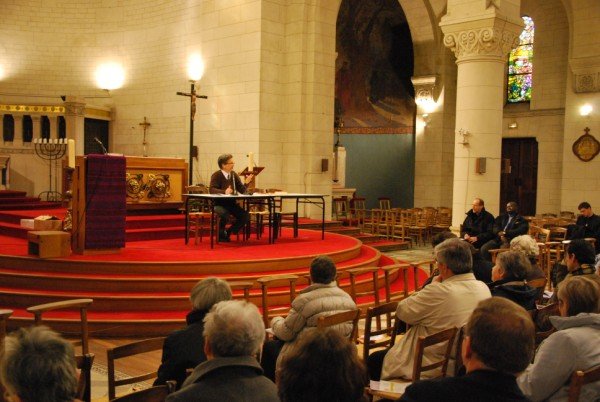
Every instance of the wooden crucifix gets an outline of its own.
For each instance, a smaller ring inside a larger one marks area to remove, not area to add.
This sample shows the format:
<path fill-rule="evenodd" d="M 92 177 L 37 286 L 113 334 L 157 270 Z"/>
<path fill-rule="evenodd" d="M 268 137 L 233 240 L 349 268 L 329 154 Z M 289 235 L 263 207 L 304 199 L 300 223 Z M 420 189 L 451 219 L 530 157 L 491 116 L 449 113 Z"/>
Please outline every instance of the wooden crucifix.
<path fill-rule="evenodd" d="M 147 122 L 147 119 L 144 115 L 144 121 L 138 124 L 143 127 L 143 157 L 147 157 L 147 150 L 146 145 L 147 147 L 146 134 L 147 128 L 151 126 L 151 123 Z"/>
<path fill-rule="evenodd" d="M 189 185 L 193 185 L 193 171 L 194 143 L 194 124 L 196 109 L 196 99 L 199 98 L 203 99 L 207 99 L 207 96 L 203 95 L 197 95 L 195 88 L 195 82 L 191 80 L 191 88 L 190 93 L 178 92 L 175 94 L 182 96 L 186 96 L 190 98 L 190 129 L 189 152 L 189 172 L 188 181 Z M 196 156 L 198 154 L 196 150 Z"/>

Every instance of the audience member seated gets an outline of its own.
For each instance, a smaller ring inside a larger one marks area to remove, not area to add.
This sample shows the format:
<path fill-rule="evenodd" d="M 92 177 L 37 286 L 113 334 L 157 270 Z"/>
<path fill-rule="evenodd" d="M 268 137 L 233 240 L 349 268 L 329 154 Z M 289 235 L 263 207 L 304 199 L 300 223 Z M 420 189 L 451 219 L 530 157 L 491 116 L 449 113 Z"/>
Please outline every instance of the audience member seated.
<path fill-rule="evenodd" d="M 492 271 L 492 276 L 493 282 L 489 284 L 490 289 L 492 296 L 497 296 L 506 298 L 518 304 L 527 310 L 532 310 L 536 308 L 537 289 L 533 288 L 527 284 L 526 279 L 527 272 L 530 268 L 530 263 L 523 253 L 515 251 L 509 251 L 498 254 L 496 264 Z"/>
<path fill-rule="evenodd" d="M 198 365 L 183 384 L 181 390 L 169 395 L 165 401 L 170 402 L 215 402 L 258 401 L 262 402 L 279 401 L 276 385 L 262 374 L 262 370 L 257 360 L 265 337 L 265 327 L 257 307 L 245 301 L 232 301 L 220 302 L 206 315 L 204 329 L 204 350 L 208 360 Z"/>
<path fill-rule="evenodd" d="M 530 401 L 523 394 L 517 385 L 516 376 L 528 366 L 534 351 L 534 326 L 528 313 L 518 305 L 504 298 L 493 297 L 479 303 L 468 321 L 462 345 L 462 357 L 467 374 L 460 377 L 449 377 L 416 382 L 408 387 L 400 400 L 426 402 L 442 401 L 447 402 L 487 402 Z"/>
<path fill-rule="evenodd" d="M 73 346 L 58 334 L 43 326 L 39 326 L 28 329 L 19 329 L 5 338 L 3 355 L 0 364 L 0 379 L 5 389 L 5 399 L 10 402 L 65 402 L 76 401 L 77 381 L 76 367 Z"/>
<path fill-rule="evenodd" d="M 595 274 L 595 258 L 594 249 L 590 243 L 582 239 L 575 239 L 568 244 L 565 251 L 564 264 L 556 264 L 553 270 L 553 279 L 555 282 L 555 287 L 559 287 L 561 282 L 568 277 L 574 276 Z M 555 294 L 552 300 L 556 300 Z"/>
<path fill-rule="evenodd" d="M 328 256 L 318 256 L 312 262 L 310 268 L 311 285 L 301 291 L 293 301 L 287 317 L 274 317 L 271 322 L 272 330 L 277 340 L 267 342 L 264 349 L 262 364 L 266 376 L 274 380 L 276 368 L 280 367 L 281 361 L 293 346 L 299 334 L 303 331 L 310 328 L 316 328 L 319 316 L 328 315 L 338 312 L 357 309 L 356 305 L 348 293 L 338 287 L 336 280 L 336 268 L 334 262 Z M 352 331 L 352 323 L 347 323 L 339 328 L 344 336 L 350 336 Z"/>
<path fill-rule="evenodd" d="M 313 329 L 302 333 L 298 338 L 297 344 L 282 361 L 277 382 L 279 390 L 279 396 L 282 402 L 365 402 L 364 389 L 368 382 L 365 368 L 357 353 L 356 347 L 335 330 L 327 329 L 322 331 Z"/>
<path fill-rule="evenodd" d="M 511 240 L 517 236 L 526 234 L 529 229 L 529 223 L 522 216 L 518 214 L 518 204 L 513 201 L 507 203 L 506 208 L 506 213 L 499 215 L 494 222 L 493 229 L 494 237 L 483 245 L 480 250 L 483 258 L 491 261 L 491 256 L 488 250 L 508 247 Z"/>
<path fill-rule="evenodd" d="M 580 214 L 577 219 L 575 225 L 570 225 L 568 229 L 567 238 L 570 239 L 596 238 L 595 247 L 595 253 L 600 255 L 600 216 L 594 214 L 592 210 L 591 205 L 587 202 L 581 202 L 578 207 Z"/>
<path fill-rule="evenodd" d="M 174 332 L 167 337 L 164 343 L 163 349 L 162 362 L 158 370 L 158 377 L 153 385 L 161 385 L 170 380 L 176 380 L 179 388 L 186 377 L 186 371 L 207 360 L 204 351 L 204 340 L 203 336 L 205 316 L 216 303 L 232 299 L 232 292 L 227 282 L 217 278 L 206 278 L 195 285 L 191 291 L 190 298 L 193 310 L 186 316 L 187 327 Z"/>
<path fill-rule="evenodd" d="M 544 271 L 539 267 L 537 263 L 540 250 L 536 241 L 531 235 L 521 235 L 512 239 L 510 243 L 510 249 L 514 251 L 518 251 L 524 254 L 528 259 L 531 265 L 531 269 L 527 273 L 526 279 L 529 281 L 537 279 L 546 278 Z"/>
<path fill-rule="evenodd" d="M 492 296 L 486 284 L 476 280 L 472 272 L 472 258 L 469 245 L 461 239 L 448 239 L 434 248 L 439 273 L 430 284 L 412 296 L 401 301 L 398 305 L 396 316 L 410 326 L 405 335 L 388 351 L 378 351 L 370 355 L 368 361 L 369 376 L 376 381 L 380 378 L 386 380 L 396 378 L 411 379 L 413 372 L 414 354 L 418 337 L 431 335 L 451 327 L 462 327 L 479 302 Z M 445 345 L 425 349 L 424 361 L 441 360 L 445 350 Z M 437 376 L 439 372 L 429 371 L 423 376 Z M 453 356 L 447 372 L 453 372 Z"/>
<path fill-rule="evenodd" d="M 494 237 L 493 231 L 494 219 L 493 215 L 485 210 L 484 201 L 479 198 L 475 198 L 472 205 L 472 209 L 466 213 L 467 217 L 465 219 L 461 228 L 461 238 L 466 240 L 478 249 L 488 241 Z"/>
<path fill-rule="evenodd" d="M 569 277 L 562 282 L 558 290 L 560 316 L 554 316 L 549 318 L 557 331 L 549 336 L 540 346 L 536 354 L 534 363 L 530 365 L 518 379 L 519 386 L 528 397 L 535 401 L 566 401 L 568 397 L 569 380 L 573 371 L 580 370 L 587 370 L 600 364 L 600 277 L 587 275 Z M 583 386 L 579 401 L 596 401 L 600 399 L 600 381 Z"/>
<path fill-rule="evenodd" d="M 482 258 L 479 252 L 472 244 L 468 243 L 471 251 L 473 261 L 473 265 L 472 269 L 476 279 L 486 283 L 492 282 L 491 276 L 491 272 L 494 265 L 491 261 L 486 260 Z M 450 238 L 458 238 L 455 234 L 449 231 L 439 233 L 432 238 L 431 243 L 433 248 L 444 241 Z M 423 286 L 427 285 L 433 280 L 433 276 L 426 280 Z M 433 275 L 438 275 L 437 269 L 435 270 Z"/>

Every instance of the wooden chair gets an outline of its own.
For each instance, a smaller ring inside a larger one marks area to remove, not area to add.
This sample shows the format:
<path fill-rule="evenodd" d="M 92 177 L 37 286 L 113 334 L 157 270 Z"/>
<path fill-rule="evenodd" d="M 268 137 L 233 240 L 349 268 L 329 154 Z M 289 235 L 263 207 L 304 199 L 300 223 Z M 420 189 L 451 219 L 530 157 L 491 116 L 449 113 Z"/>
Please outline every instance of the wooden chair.
<path fill-rule="evenodd" d="M 391 199 L 388 197 L 379 197 L 378 200 L 379 204 L 379 208 L 383 210 L 387 210 L 391 209 Z"/>
<path fill-rule="evenodd" d="M 79 376 L 78 381 L 76 398 L 84 402 L 91 402 L 91 370 L 95 356 L 96 355 L 88 353 L 84 355 L 79 355 L 75 356 L 76 366 L 79 371 Z"/>
<path fill-rule="evenodd" d="M 149 388 L 134 392 L 117 398 L 112 400 L 112 402 L 161 402 L 165 401 L 166 397 L 170 394 L 174 392 L 176 388 L 176 382 L 172 381 L 168 381 L 165 385 L 154 386 Z"/>
<path fill-rule="evenodd" d="M 538 278 L 540 279 L 535 279 L 527 282 L 528 285 L 538 290 L 538 297 L 536 300 L 536 304 L 542 304 L 543 299 L 543 295 L 546 287 L 547 282 L 547 278 Z"/>
<path fill-rule="evenodd" d="M 332 199 L 332 204 L 333 214 L 335 219 L 340 221 L 347 222 L 351 219 L 350 207 L 350 203 L 347 197 L 341 197 Z"/>
<path fill-rule="evenodd" d="M 356 304 L 359 297 L 368 297 L 373 296 L 374 304 L 377 305 L 380 303 L 379 288 L 379 267 L 364 267 L 360 268 L 349 269 L 344 271 L 348 273 L 350 278 L 350 294 Z M 366 275 L 367 274 L 371 274 L 372 285 L 369 290 L 362 292 L 357 292 L 357 278 L 362 275 Z"/>
<path fill-rule="evenodd" d="M 431 233 L 432 235 L 443 232 L 449 231 L 452 224 L 452 208 L 440 207 L 437 211 L 435 222 L 431 227 Z"/>
<path fill-rule="evenodd" d="M 189 231 L 194 233 L 195 243 L 197 245 L 202 241 L 205 225 L 206 223 L 208 228 L 210 226 L 211 212 L 204 200 L 195 199 L 190 212 L 188 216 L 190 225 L 189 226 Z M 187 186 L 185 191 L 189 194 L 208 194 L 208 188 L 203 185 L 198 185 L 196 186 Z"/>
<path fill-rule="evenodd" d="M 454 342 L 458 329 L 454 327 L 439 332 L 426 337 L 420 336 L 417 341 L 414 360 L 413 373 L 411 381 L 394 380 L 393 382 L 399 382 L 406 386 L 411 383 L 419 380 L 423 372 L 434 370 L 440 368 L 441 372 L 439 376 L 431 378 L 441 378 L 446 376 L 448 363 Z M 428 347 L 440 344 L 447 342 L 447 345 L 443 359 L 424 366 L 423 361 L 424 350 Z M 402 394 L 379 391 L 375 391 L 370 388 L 366 390 L 368 394 L 382 398 L 394 400 L 400 397 Z"/>
<path fill-rule="evenodd" d="M 4 309 L 0 309 L 0 345 L 2 345 L 2 343 L 5 337 L 7 332 L 6 330 L 8 318 L 13 314 L 13 310 Z"/>
<path fill-rule="evenodd" d="M 258 278 L 257 281 L 261 287 L 262 311 L 265 327 L 269 327 L 270 323 L 269 320 L 270 314 L 286 314 L 295 296 L 296 282 L 300 278 L 296 275 L 280 274 L 282 275 L 272 275 Z M 289 306 L 284 307 L 270 308 L 269 296 L 269 288 L 276 287 L 280 287 L 283 286 L 289 286 Z"/>
<path fill-rule="evenodd" d="M 88 341 L 89 337 L 87 315 L 87 311 L 89 307 L 93 302 L 93 299 L 71 299 L 73 300 L 68 300 L 38 305 L 27 308 L 27 312 L 34 314 L 34 325 L 42 325 L 42 315 L 47 312 L 58 310 L 70 310 L 79 309 L 80 313 L 81 329 L 81 340 L 73 342 L 76 345 L 81 345 L 82 349 L 82 355 L 85 355 L 89 353 L 89 348 Z"/>
<path fill-rule="evenodd" d="M 568 402 L 578 402 L 580 397 L 581 389 L 584 385 L 595 382 L 600 381 L 600 365 L 585 371 L 578 370 L 574 372 L 571 376 L 571 380 L 568 392 Z"/>
<path fill-rule="evenodd" d="M 293 222 L 293 234 L 295 239 L 298 235 L 298 215 L 297 211 L 283 211 L 283 201 L 280 196 L 274 199 L 274 221 L 273 230 L 275 231 L 274 235 L 279 236 L 281 235 L 283 219 L 287 219 L 291 218 Z M 282 191 L 281 189 L 270 188 L 270 189 L 265 190 L 269 193 L 274 193 Z"/>
<path fill-rule="evenodd" d="M 454 371 L 453 376 L 457 376 L 461 375 L 465 372 L 464 367 L 464 363 L 462 357 L 462 344 L 465 334 L 466 326 L 463 326 L 458 330 L 456 339 L 455 360 Z"/>
<path fill-rule="evenodd" d="M 394 301 L 376 306 L 367 308 L 365 324 L 364 336 L 359 338 L 359 343 L 363 343 L 363 361 L 366 362 L 371 350 L 386 347 L 390 347 L 394 345 L 397 333 L 396 324 L 396 313 L 398 302 Z M 375 328 L 373 328 L 373 322 L 375 319 Z"/>
<path fill-rule="evenodd" d="M 400 300 L 409 296 L 410 292 L 408 284 L 409 282 L 409 272 L 412 271 L 415 276 L 418 268 L 408 263 L 400 263 L 402 264 L 397 264 L 381 267 L 384 273 L 384 277 L 386 300 L 388 302 L 395 300 Z M 402 274 L 403 278 L 403 292 L 392 292 L 391 285 L 391 281 L 392 277 L 395 273 Z M 418 288 L 418 279 L 415 284 Z"/>
<path fill-rule="evenodd" d="M 123 385 L 132 384 L 137 382 L 155 378 L 157 377 L 157 367 L 153 371 L 128 378 L 117 380 L 115 377 L 115 361 L 121 359 L 137 355 L 154 351 L 162 350 L 165 337 L 159 337 L 138 341 L 112 348 L 107 350 L 108 380 L 108 394 L 109 400 L 113 400 L 116 395 L 116 387 Z"/>
<path fill-rule="evenodd" d="M 358 336 L 358 323 L 360 316 L 360 308 L 355 310 L 350 310 L 332 314 L 328 315 L 319 316 L 317 322 L 317 328 L 322 329 L 334 326 L 343 324 L 347 322 L 352 322 L 352 330 L 349 339 L 351 342 L 356 343 Z"/>
<path fill-rule="evenodd" d="M 501 248 L 497 249 L 493 249 L 489 250 L 489 252 L 491 259 L 492 262 L 495 263 L 497 258 L 498 254 L 508 251 L 510 251 L 510 248 Z"/>
<path fill-rule="evenodd" d="M 243 291 L 243 298 L 244 300 L 249 302 L 250 300 L 250 289 L 254 286 L 253 282 L 243 281 L 228 281 L 228 283 L 232 291 L 240 290 Z M 239 299 L 240 297 L 236 295 L 234 295 L 234 299 Z"/>
<path fill-rule="evenodd" d="M 561 218 L 567 219 L 574 220 L 576 219 L 576 215 L 574 212 L 570 211 L 560 211 L 559 216 Z"/>

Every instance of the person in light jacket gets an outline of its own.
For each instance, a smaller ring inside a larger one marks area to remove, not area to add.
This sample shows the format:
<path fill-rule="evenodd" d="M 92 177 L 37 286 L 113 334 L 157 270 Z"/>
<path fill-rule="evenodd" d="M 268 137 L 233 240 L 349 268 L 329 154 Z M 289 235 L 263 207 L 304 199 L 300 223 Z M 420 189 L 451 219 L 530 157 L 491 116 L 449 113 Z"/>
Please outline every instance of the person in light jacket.
<path fill-rule="evenodd" d="M 403 300 L 399 303 L 396 314 L 398 318 L 411 326 L 404 336 L 385 354 L 380 378 L 386 380 L 396 378 L 410 379 L 413 373 L 414 353 L 419 336 L 428 336 L 452 327 L 461 327 L 466 324 L 470 316 L 480 301 L 491 297 L 490 290 L 483 282 L 476 280 L 472 272 L 472 255 L 468 244 L 462 239 L 448 239 L 435 247 L 435 254 L 440 274 L 427 286 L 414 295 Z M 423 357 L 425 365 L 434 360 L 441 360 L 445 349 L 445 344 L 440 347 L 431 347 L 426 349 Z M 435 371 L 425 372 L 422 378 L 427 378 L 438 375 Z M 448 373 L 453 371 L 453 362 L 449 366 Z"/>
<path fill-rule="evenodd" d="M 549 317 L 551 321 L 558 331 L 548 337 L 538 348 L 534 361 L 517 380 L 520 387 L 524 394 L 534 401 L 568 401 L 569 380 L 573 372 L 577 370 L 585 371 L 600 364 L 600 278 L 587 275 L 567 278 L 561 284 L 558 293 L 560 316 Z M 600 400 L 600 382 L 583 385 L 579 401 L 595 401 Z"/>
<path fill-rule="evenodd" d="M 312 284 L 300 292 L 293 302 L 287 317 L 274 317 L 271 322 L 272 331 L 278 340 L 266 343 L 264 351 L 262 365 L 267 377 L 274 379 L 274 368 L 279 368 L 281 361 L 294 345 L 299 334 L 310 328 L 316 328 L 319 316 L 325 316 L 344 311 L 353 310 L 357 308 L 350 295 L 340 288 L 335 280 L 337 271 L 334 262 L 328 256 L 318 256 L 311 262 L 310 273 Z M 353 327 L 349 322 L 336 328 L 346 337 L 350 336 Z"/>

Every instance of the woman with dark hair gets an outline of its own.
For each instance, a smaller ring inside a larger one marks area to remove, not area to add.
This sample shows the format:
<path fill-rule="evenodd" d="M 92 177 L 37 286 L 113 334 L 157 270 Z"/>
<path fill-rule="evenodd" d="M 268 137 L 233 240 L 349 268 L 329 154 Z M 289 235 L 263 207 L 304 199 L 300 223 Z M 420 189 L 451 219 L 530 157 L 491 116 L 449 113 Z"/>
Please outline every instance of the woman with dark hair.
<path fill-rule="evenodd" d="M 525 395 L 534 401 L 546 400 L 551 401 L 566 401 L 568 396 L 569 380 L 575 370 L 587 370 L 596 366 L 600 365 L 600 333 L 600 278 L 589 275 L 584 276 L 573 276 L 564 280 L 558 290 L 558 297 L 560 316 L 550 316 L 550 321 L 557 331 L 549 336 L 540 346 L 536 354 L 534 363 L 530 365 L 518 379 L 518 384 Z M 600 399 L 600 381 L 583 386 L 581 393 L 580 400 L 585 401 L 595 401 Z"/>
<path fill-rule="evenodd" d="M 364 387 L 369 383 L 364 365 L 358 356 L 355 346 L 338 332 L 332 329 L 320 330 L 312 329 L 303 333 L 299 338 L 297 343 L 287 356 L 283 359 L 278 377 L 279 396 L 282 402 L 359 402 L 366 401 L 364 394 Z"/>

